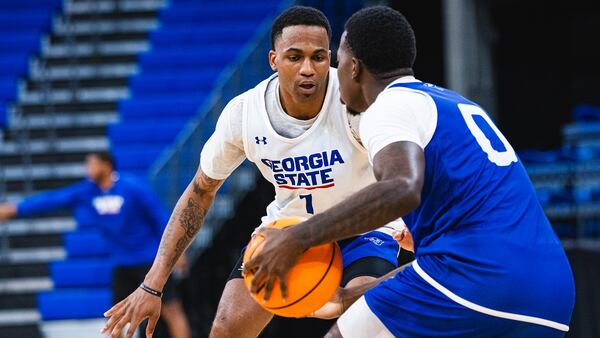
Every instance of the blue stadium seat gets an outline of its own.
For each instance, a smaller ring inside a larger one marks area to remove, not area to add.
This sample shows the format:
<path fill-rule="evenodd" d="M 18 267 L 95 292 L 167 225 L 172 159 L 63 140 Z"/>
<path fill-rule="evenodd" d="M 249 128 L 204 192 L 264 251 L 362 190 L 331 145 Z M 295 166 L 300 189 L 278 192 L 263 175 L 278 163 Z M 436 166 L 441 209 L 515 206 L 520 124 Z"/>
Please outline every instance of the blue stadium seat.
<path fill-rule="evenodd" d="M 92 318 L 101 318 L 104 312 L 112 306 L 112 294 L 110 288 L 84 288 L 56 290 L 38 293 L 37 298 L 38 308 L 43 320 L 77 319 Z"/>
<path fill-rule="evenodd" d="M 187 93 L 209 92 L 213 87 L 219 73 L 217 69 L 213 69 L 205 72 L 199 73 L 178 72 L 147 74 L 143 76 L 137 76 L 130 78 L 129 82 L 131 90 L 134 95 L 137 93 L 148 94 L 160 94 L 164 95 L 168 93 L 178 94 Z"/>
<path fill-rule="evenodd" d="M 170 27 L 165 29 L 154 31 L 150 33 L 150 41 L 154 44 L 164 48 L 170 48 L 183 45 L 192 46 L 202 46 L 206 44 L 217 44 L 226 41 L 229 43 L 240 45 L 247 42 L 254 32 L 255 22 L 242 25 L 237 24 L 224 27 L 194 27 Z"/>
<path fill-rule="evenodd" d="M 95 256 L 107 256 L 109 253 L 109 248 L 103 235 L 99 231 L 90 229 L 86 230 L 81 230 L 65 233 L 63 236 L 63 241 L 65 249 L 69 258 L 75 258 Z"/>
<path fill-rule="evenodd" d="M 249 20 L 260 22 L 266 15 L 275 11 L 278 7 L 278 3 L 260 2 L 250 2 L 233 4 L 225 3 L 207 5 L 205 4 L 189 4 L 185 6 L 176 6 L 161 12 L 160 16 L 161 22 L 179 24 L 191 22 L 200 22 L 204 23 L 213 22 L 230 22 L 232 23 Z"/>
<path fill-rule="evenodd" d="M 213 48 L 206 46 L 198 46 L 196 47 L 188 46 L 184 48 L 173 48 L 165 49 L 144 53 L 139 56 L 139 66 L 145 69 L 159 69 L 164 71 L 166 69 L 179 69 L 179 71 L 185 71 L 187 67 L 197 68 L 198 67 L 204 67 L 208 70 L 214 71 L 217 68 L 221 68 L 230 63 L 240 51 L 240 46 L 231 46 L 228 48 Z"/>
<path fill-rule="evenodd" d="M 29 29 L 32 27 L 32 23 L 42 23 L 49 24 L 52 16 L 52 14 L 44 9 L 11 10 L 1 9 L 0 7 L 0 29 L 11 29 L 17 31 L 25 29 Z"/>
<path fill-rule="evenodd" d="M 170 5 L 159 13 L 160 28 L 150 34 L 151 50 L 138 56 L 138 63 L 140 72 L 130 79 L 129 83 L 132 95 L 129 99 L 119 102 L 118 106 L 120 117 L 119 123 L 109 127 L 109 137 L 113 151 L 121 169 L 131 172 L 141 173 L 144 167 L 148 168 L 176 138 L 188 121 L 197 114 L 202 105 L 206 103 L 215 84 L 223 70 L 235 60 L 265 20 L 279 8 L 283 2 L 265 2 L 260 0 L 202 1 L 173 0 Z"/>
<path fill-rule="evenodd" d="M 111 282 L 112 270 L 114 266 L 110 260 L 105 257 L 101 258 L 89 258 L 69 259 L 62 261 L 57 261 L 50 263 L 50 275 L 54 283 L 54 288 L 73 287 L 86 287 L 109 286 Z"/>
<path fill-rule="evenodd" d="M 15 98 L 17 87 L 17 79 L 27 75 L 30 57 L 40 50 L 40 37 L 41 33 L 50 29 L 53 10 L 59 10 L 63 0 L 23 0 L 13 1 L 5 0 L 0 2 L 0 50 L 0 129 L 6 124 L 6 104 Z"/>
<path fill-rule="evenodd" d="M 573 110 L 573 117 L 575 121 L 600 121 L 600 106 L 581 104 L 575 106 Z"/>
<path fill-rule="evenodd" d="M 124 121 L 137 120 L 146 120 L 151 117 L 160 117 L 174 119 L 189 117 L 195 112 L 207 96 L 208 92 L 200 92 L 186 95 L 157 95 L 153 97 L 146 96 L 137 98 L 134 100 L 126 100 L 119 102 L 118 106 Z"/>
<path fill-rule="evenodd" d="M 16 96 L 17 90 L 16 86 L 17 80 L 16 82 L 16 77 L 12 76 L 4 76 L 0 78 L 0 102 L 4 101 L 5 102 L 13 100 Z"/>
<path fill-rule="evenodd" d="M 112 143 L 129 143 L 138 142 L 142 144 L 152 145 L 153 144 L 160 144 L 164 145 L 173 140 L 175 136 L 179 133 L 187 120 L 177 119 L 167 119 L 162 124 L 142 122 L 127 124 L 118 124 L 110 126 L 108 132 Z"/>
<path fill-rule="evenodd" d="M 145 144 L 141 145 L 133 145 L 127 144 L 127 146 L 118 147 L 113 150 L 115 158 L 119 164 L 119 167 L 128 172 L 142 170 L 148 168 L 158 157 L 165 148 L 164 144 L 156 145 L 149 145 Z"/>

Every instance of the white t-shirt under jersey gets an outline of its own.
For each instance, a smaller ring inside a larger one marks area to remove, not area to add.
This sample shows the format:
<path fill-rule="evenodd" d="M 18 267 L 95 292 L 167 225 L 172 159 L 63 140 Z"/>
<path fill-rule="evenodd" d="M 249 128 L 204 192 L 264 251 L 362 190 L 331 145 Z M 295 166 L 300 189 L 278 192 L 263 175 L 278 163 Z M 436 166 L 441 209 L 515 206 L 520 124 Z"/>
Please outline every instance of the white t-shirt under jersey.
<path fill-rule="evenodd" d="M 388 88 L 397 83 L 418 82 L 413 76 L 407 76 L 398 79 L 393 82 L 383 91 L 377 97 L 375 101 L 362 115 L 359 131 L 362 143 L 368 151 L 371 163 L 376 154 L 389 144 L 402 141 L 409 141 L 419 145 L 423 150 L 427 145 L 435 132 L 437 121 L 437 109 L 432 99 L 425 94 L 404 87 Z"/>

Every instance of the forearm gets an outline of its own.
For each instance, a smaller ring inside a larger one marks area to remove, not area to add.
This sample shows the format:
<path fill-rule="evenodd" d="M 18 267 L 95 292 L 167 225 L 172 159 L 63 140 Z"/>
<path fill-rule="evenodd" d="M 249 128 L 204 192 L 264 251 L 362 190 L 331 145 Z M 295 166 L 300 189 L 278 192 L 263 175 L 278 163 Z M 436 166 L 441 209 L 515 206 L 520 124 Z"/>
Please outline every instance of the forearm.
<path fill-rule="evenodd" d="M 377 182 L 361 190 L 325 212 L 316 215 L 300 225 L 290 229 L 294 238 L 300 242 L 303 248 L 306 248 L 339 240 L 370 231 L 402 216 L 414 209 L 419 203 L 417 196 L 410 188 L 410 184 L 403 180 L 397 179 Z"/>
<path fill-rule="evenodd" d="M 214 200 L 216 192 L 222 181 L 212 180 L 200 172 L 188 186 L 178 201 L 171 216 L 163 234 L 158 251 L 152 266 L 144 281 L 148 286 L 155 287 L 161 290 L 177 261 L 195 237 L 200 229 L 206 215 Z"/>

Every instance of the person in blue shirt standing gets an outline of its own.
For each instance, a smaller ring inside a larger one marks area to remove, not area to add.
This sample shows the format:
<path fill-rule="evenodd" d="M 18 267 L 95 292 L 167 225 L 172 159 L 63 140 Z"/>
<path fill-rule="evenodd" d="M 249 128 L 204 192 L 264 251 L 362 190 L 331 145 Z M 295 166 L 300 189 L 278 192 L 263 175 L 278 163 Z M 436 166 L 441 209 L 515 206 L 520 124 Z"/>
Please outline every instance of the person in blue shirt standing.
<path fill-rule="evenodd" d="M 399 217 L 403 218 L 413 236 L 415 261 L 409 266 L 373 287 L 357 300 L 364 291 L 346 292 L 340 304 L 354 303 L 338 320 L 327 336 L 332 337 L 559 337 L 568 331 L 574 304 L 574 284 L 572 272 L 564 251 L 540 205 L 528 175 L 512 147 L 480 106 L 450 90 L 414 79 L 412 67 L 417 52 L 413 30 L 404 16 L 391 8 L 377 6 L 360 10 L 348 20 L 338 51 L 340 91 L 342 99 L 350 109 L 361 113 L 360 137 L 367 150 L 378 181 L 321 214 L 286 230 L 261 229 L 265 242 L 261 253 L 246 263 L 244 271 L 255 273 L 251 291 L 255 293 L 264 287 L 268 298 L 276 280 L 285 294 L 287 273 L 303 251 L 312 246 L 343 239 L 369 230 Z"/>
<path fill-rule="evenodd" d="M 111 259 L 114 265 L 112 280 L 113 304 L 118 303 L 138 287 L 151 265 L 158 247 L 163 232 L 168 220 L 168 214 L 152 190 L 140 180 L 128 175 L 121 175 L 114 170 L 115 165 L 112 155 L 107 152 L 96 152 L 88 155 L 85 162 L 87 179 L 61 189 L 45 192 L 26 198 L 17 204 L 0 204 L 0 221 L 18 217 L 25 217 L 61 209 L 70 209 L 80 229 L 91 228 L 100 230 L 104 236 L 109 247 Z M 180 300 L 177 295 L 176 285 L 173 280 L 164 291 L 162 314 L 173 338 L 190 338 L 189 325 Z M 185 269 L 185 257 L 179 261 L 179 268 Z"/>

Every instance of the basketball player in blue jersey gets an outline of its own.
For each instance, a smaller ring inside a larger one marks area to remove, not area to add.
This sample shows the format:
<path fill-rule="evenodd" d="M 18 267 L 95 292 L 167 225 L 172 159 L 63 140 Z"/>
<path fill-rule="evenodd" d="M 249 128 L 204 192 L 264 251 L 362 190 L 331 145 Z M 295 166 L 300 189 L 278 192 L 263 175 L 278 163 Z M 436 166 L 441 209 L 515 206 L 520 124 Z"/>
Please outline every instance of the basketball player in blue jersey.
<path fill-rule="evenodd" d="M 254 163 L 266 179 L 274 185 L 275 200 L 268 206 L 260 227 L 284 216 L 312 217 L 375 181 L 365 150 L 354 137 L 350 125 L 352 120 L 340 100 L 337 73 L 330 70 L 330 28 L 326 16 L 314 8 L 295 6 L 283 12 L 273 23 L 271 36 L 272 49 L 269 53 L 269 63 L 276 73 L 253 88 L 230 101 L 221 114 L 214 133 L 204 146 L 200 156 L 200 168 L 177 204 L 165 231 L 156 258 L 141 287 L 106 313 L 108 320 L 104 331 L 115 337 L 127 323 L 131 323 L 128 338 L 143 317 L 150 317 L 146 336 L 150 336 L 160 310 L 160 293 L 174 263 L 197 233 L 221 183 L 246 159 Z M 368 282 L 393 270 L 397 264 L 398 244 L 391 236 L 390 226 L 403 225 L 400 221 L 340 242 L 344 265 L 342 286 L 353 287 Z M 234 267 L 221 297 L 210 337 L 257 337 L 273 317 L 252 298 L 242 279 L 241 259 Z M 315 316 L 326 318 L 339 315 L 334 305 L 318 311 Z"/>
<path fill-rule="evenodd" d="M 338 53 L 341 96 L 349 108 L 362 112 L 360 136 L 369 153 L 378 182 L 363 189 L 331 209 L 287 230 L 261 229 L 266 242 L 260 254 L 246 264 L 245 271 L 255 271 L 252 293 L 264 286 L 268 293 L 278 279 L 283 292 L 287 272 L 304 250 L 312 246 L 342 239 L 367 231 L 398 217 L 403 217 L 414 238 L 415 261 L 408 267 L 368 291 L 343 314 L 329 332 L 328 337 L 423 337 L 436 336 L 461 337 L 560 337 L 568 330 L 574 303 L 574 285 L 572 273 L 564 251 L 544 214 L 525 170 L 511 146 L 481 107 L 450 90 L 415 80 L 412 67 L 416 53 L 414 32 L 404 16 L 388 7 L 371 7 L 355 13 L 347 22 Z M 348 295 L 344 303 L 353 301 L 358 295 Z"/>

